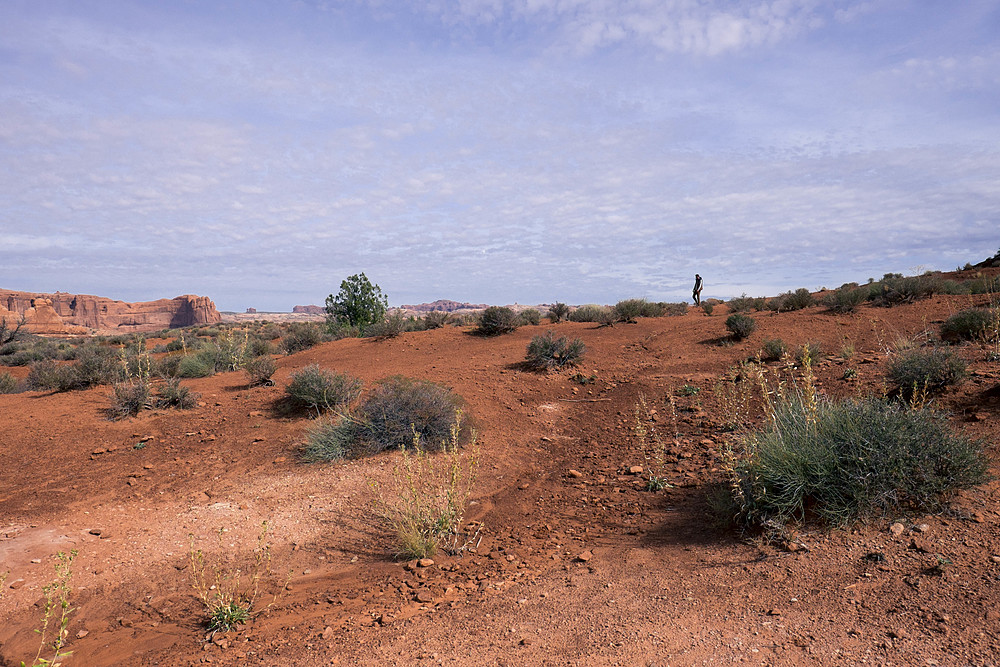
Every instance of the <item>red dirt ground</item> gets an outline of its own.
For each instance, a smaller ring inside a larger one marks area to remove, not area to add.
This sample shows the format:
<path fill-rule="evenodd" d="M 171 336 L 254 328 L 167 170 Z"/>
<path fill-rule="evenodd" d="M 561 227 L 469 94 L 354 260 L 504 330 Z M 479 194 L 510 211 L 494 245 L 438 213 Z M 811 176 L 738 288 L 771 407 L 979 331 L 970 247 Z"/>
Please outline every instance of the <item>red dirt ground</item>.
<path fill-rule="evenodd" d="M 753 313 L 759 329 L 745 342 L 723 346 L 725 308 L 604 328 L 573 323 L 524 327 L 512 334 L 484 340 L 454 328 L 406 334 L 388 341 L 342 340 L 278 359 L 277 386 L 248 389 L 240 372 L 184 382 L 202 396 L 197 409 L 152 411 L 119 423 L 106 420 L 109 387 L 66 393 L 33 392 L 0 396 L 0 569 L 10 571 L 0 597 L 0 663 L 14 666 L 36 654 L 44 585 L 53 579 L 54 553 L 75 548 L 67 665 L 350 665 L 354 664 L 633 665 L 756 664 L 1000 665 L 1000 484 L 993 482 L 961 494 L 942 515 L 892 517 L 848 530 L 803 529 L 783 548 L 712 526 L 705 492 L 719 478 L 720 448 L 733 435 L 722 431 L 715 382 L 735 363 L 756 353 L 764 339 L 779 337 L 791 345 L 818 340 L 827 356 L 815 366 L 822 392 L 837 396 L 878 390 L 890 345 L 931 329 L 957 310 L 983 303 L 985 298 L 944 296 L 890 309 L 864 307 L 854 315 L 835 315 L 816 307 L 793 313 Z M 431 567 L 409 568 L 392 559 L 392 541 L 373 518 L 368 480 L 388 475 L 398 454 L 345 463 L 303 465 L 296 454 L 312 421 L 273 409 L 291 372 L 313 363 L 357 375 L 367 384 L 396 373 L 443 383 L 465 398 L 479 425 L 480 473 L 467 518 L 485 524 L 478 549 L 458 556 L 438 555 Z M 217 530 L 224 529 L 224 551 L 247 554 L 264 519 L 270 520 L 275 568 L 292 576 L 272 608 L 241 629 L 209 638 L 190 581 L 190 538 L 212 558 L 218 556 Z M 995 468 L 1000 417 L 1000 367 L 976 344 L 956 347 L 970 365 L 971 377 L 939 399 L 956 429 L 985 440 Z M 649 465 L 631 429 L 638 395 L 647 397 L 662 435 L 672 431 L 667 396 L 676 396 L 678 437 L 669 450 L 668 491 L 648 492 L 630 466 Z M 549 329 L 585 341 L 588 355 L 580 372 L 597 379 L 584 386 L 569 379 L 575 371 L 546 374 L 524 372 L 519 365 L 531 336 Z M 685 383 L 701 390 L 691 397 L 676 393 Z M 898 518 L 906 529 L 897 537 L 888 528 Z M 850 360 L 839 356 L 846 342 L 855 346 Z M 885 554 L 882 563 L 863 559 L 874 552 Z M 856 379 L 842 379 L 847 367 L 857 369 Z"/>

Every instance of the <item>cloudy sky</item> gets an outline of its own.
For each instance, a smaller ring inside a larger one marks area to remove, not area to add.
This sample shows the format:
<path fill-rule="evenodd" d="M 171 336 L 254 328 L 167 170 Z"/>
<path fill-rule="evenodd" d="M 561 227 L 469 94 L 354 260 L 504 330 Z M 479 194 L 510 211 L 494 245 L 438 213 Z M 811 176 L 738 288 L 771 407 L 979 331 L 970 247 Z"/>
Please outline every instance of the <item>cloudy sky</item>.
<path fill-rule="evenodd" d="M 350 274 L 364 271 L 397 305 L 444 298 L 487 303 L 614 302 L 623 298 L 688 299 L 695 271 L 706 278 L 705 296 L 761 295 L 865 280 L 892 271 L 910 273 L 980 261 L 1000 248 L 1000 0 L 316 0 L 3 0 L 0 4 L 0 289 L 83 292 L 131 301 L 193 293 L 211 296 L 221 310 L 289 310 L 296 304 L 321 303 Z"/>

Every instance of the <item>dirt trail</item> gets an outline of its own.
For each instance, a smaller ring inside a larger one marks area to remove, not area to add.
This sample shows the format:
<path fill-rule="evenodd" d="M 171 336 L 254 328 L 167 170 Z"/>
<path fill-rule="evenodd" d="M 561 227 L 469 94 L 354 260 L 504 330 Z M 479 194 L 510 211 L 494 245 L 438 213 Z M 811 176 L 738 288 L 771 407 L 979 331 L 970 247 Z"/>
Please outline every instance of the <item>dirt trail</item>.
<path fill-rule="evenodd" d="M 722 346 L 725 317 L 698 312 L 606 328 L 574 323 L 522 328 L 510 335 L 485 340 L 453 328 L 406 334 L 388 341 L 344 340 L 278 359 L 277 387 L 248 389 L 238 372 L 184 383 L 202 395 L 194 411 L 156 411 L 122 423 L 105 420 L 108 387 L 62 394 L 30 393 L 0 396 L 0 569 L 10 571 L 0 602 L 0 663 L 13 665 L 35 653 L 42 586 L 52 579 L 52 554 L 75 547 L 69 665 L 579 664 L 583 665 L 804 664 L 1000 665 L 996 604 L 1000 599 L 1000 487 L 996 482 L 963 494 L 948 515 L 905 518 L 905 533 L 893 535 L 886 520 L 849 530 L 801 532 L 792 551 L 744 540 L 712 525 L 705 491 L 718 477 L 720 447 L 730 435 L 722 431 L 715 383 L 731 365 L 756 353 L 764 339 L 780 337 L 791 345 L 818 341 L 828 355 L 815 367 L 823 392 L 838 396 L 877 390 L 883 376 L 886 345 L 932 327 L 977 297 L 936 297 L 916 304 L 835 316 L 817 307 L 793 313 L 754 313 L 759 329 L 747 342 Z M 442 382 L 465 398 L 479 425 L 482 465 L 468 518 L 485 524 L 477 551 L 437 558 L 430 568 L 409 568 L 391 559 L 392 546 L 372 520 L 368 481 L 387 477 L 396 455 L 331 465 L 301 465 L 296 453 L 311 420 L 283 415 L 273 408 L 290 373 L 311 363 L 357 375 L 368 384 L 395 373 Z M 264 519 L 271 523 L 276 568 L 292 570 L 289 585 L 267 614 L 209 643 L 189 584 L 191 541 L 208 553 L 231 552 L 249 551 Z M 965 346 L 972 377 L 943 398 L 956 428 L 989 440 L 992 457 L 1000 424 L 1000 367 L 984 361 L 980 348 Z M 652 493 L 629 467 L 649 465 L 632 431 L 638 396 L 645 396 L 664 435 L 673 429 L 667 396 L 675 397 L 678 437 L 668 456 L 668 490 Z M 547 329 L 586 341 L 585 385 L 571 380 L 572 371 L 545 375 L 525 372 L 519 366 L 531 336 Z M 931 573 L 939 555 L 950 562 L 941 574 Z M 676 392 L 686 384 L 700 389 L 691 396 Z M 855 351 L 848 361 L 839 354 L 848 345 Z"/>

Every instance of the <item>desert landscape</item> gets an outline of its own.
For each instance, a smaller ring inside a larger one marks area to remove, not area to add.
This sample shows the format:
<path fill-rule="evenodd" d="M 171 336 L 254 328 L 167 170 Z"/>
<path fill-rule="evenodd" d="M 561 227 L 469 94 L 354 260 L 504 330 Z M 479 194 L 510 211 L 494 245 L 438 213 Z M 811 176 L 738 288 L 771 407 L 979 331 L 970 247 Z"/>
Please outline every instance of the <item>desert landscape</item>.
<path fill-rule="evenodd" d="M 960 312 L 997 307 L 996 293 L 935 293 L 884 305 L 868 301 L 838 313 L 828 292 L 811 294 L 812 305 L 772 309 L 749 298 L 602 323 L 542 320 L 495 336 L 474 335 L 470 324 L 332 340 L 282 354 L 290 329 L 280 329 L 266 353 L 277 365 L 267 382 L 254 383 L 244 369 L 179 380 L 193 400 L 189 409 L 157 407 L 109 420 L 110 385 L 58 390 L 25 389 L 32 365 L 0 366 L 18 386 L 0 397 L 0 615 L 0 664 L 17 665 L 36 656 L 53 656 L 52 642 L 64 637 L 55 662 L 67 665 L 508 665 L 660 665 L 747 664 L 1000 665 L 1000 483 L 996 482 L 1000 407 L 1000 354 L 996 335 L 943 342 L 941 328 Z M 981 444 L 991 477 L 951 495 L 934 512 L 904 507 L 846 525 L 826 525 L 807 510 L 804 521 L 741 528 L 719 517 L 717 492 L 727 488 L 727 459 L 767 423 L 748 371 L 815 389 L 822 401 L 893 394 L 886 369 L 905 352 L 939 349 L 964 362 L 966 373 L 939 392 L 908 395 L 909 408 L 941 411 L 950 430 Z M 311 365 L 359 378 L 368 392 L 382 379 L 401 376 L 450 388 L 475 424 L 476 442 L 456 454 L 476 471 L 453 544 L 425 558 L 399 557 L 399 542 L 380 511 L 407 456 L 398 450 L 326 463 L 306 461 L 303 447 L 325 416 L 287 407 L 287 384 Z M 196 338 L 214 335 L 217 348 L 270 325 L 242 321 L 220 324 L 210 319 L 197 327 L 100 341 L 117 352 L 141 340 L 147 364 L 193 354 Z M 258 590 L 250 619 L 213 631 L 200 596 L 234 582 Z M 586 349 L 576 365 L 540 372 L 526 364 L 526 346 L 547 332 L 581 341 Z M 995 284 L 1000 268 L 990 262 L 934 277 L 938 282 Z M 744 338 L 726 324 L 738 309 L 755 323 Z M 57 553 L 76 554 L 59 578 Z M 776 340 L 785 344 L 784 355 L 768 355 Z M 58 601 L 45 626 L 47 599 Z M 68 601 L 60 636 L 61 600 Z"/>

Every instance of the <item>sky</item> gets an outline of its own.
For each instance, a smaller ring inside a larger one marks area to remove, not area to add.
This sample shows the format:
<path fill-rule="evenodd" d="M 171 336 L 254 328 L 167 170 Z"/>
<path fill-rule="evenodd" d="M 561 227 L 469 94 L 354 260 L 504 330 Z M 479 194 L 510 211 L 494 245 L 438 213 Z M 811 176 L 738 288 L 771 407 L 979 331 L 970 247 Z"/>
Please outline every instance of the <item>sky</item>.
<path fill-rule="evenodd" d="M 1 0 L 0 5 L 0 289 L 74 292 L 138 302 L 192 293 L 211 297 L 220 310 L 288 311 L 296 304 L 322 304 L 346 277 L 362 272 L 397 305 L 445 299 L 493 304 L 608 303 L 639 296 L 658 301 L 689 300 L 695 272 L 705 277 L 703 298 L 771 295 L 805 286 L 812 290 L 899 273 L 947 270 L 994 255 L 1000 247 L 1000 0 L 413 0 Z"/>

